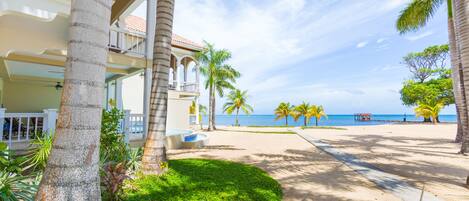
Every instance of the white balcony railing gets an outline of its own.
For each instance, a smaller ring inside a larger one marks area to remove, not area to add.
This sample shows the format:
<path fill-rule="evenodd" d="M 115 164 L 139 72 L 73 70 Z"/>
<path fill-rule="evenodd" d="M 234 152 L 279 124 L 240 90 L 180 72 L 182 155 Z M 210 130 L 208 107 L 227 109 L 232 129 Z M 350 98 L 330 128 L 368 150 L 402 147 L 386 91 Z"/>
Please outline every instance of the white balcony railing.
<path fill-rule="evenodd" d="M 109 50 L 115 52 L 129 55 L 134 56 L 145 56 L 145 49 L 146 37 L 144 34 L 128 31 L 130 30 L 121 29 L 113 27 L 110 31 L 109 36 Z"/>
<path fill-rule="evenodd" d="M 0 108 L 0 127 L 1 131 L 0 141 L 5 142 L 11 147 L 14 142 L 19 142 L 28 141 L 37 137 L 40 133 L 47 134 L 55 130 L 55 127 L 57 115 L 57 110 L 53 109 L 48 110 L 44 110 L 44 113 L 6 113 L 4 108 Z"/>
<path fill-rule="evenodd" d="M 180 89 L 181 91 L 190 92 L 198 92 L 198 85 L 197 83 L 193 83 L 185 82 L 187 83 L 182 83 L 181 85 L 181 89 Z"/>

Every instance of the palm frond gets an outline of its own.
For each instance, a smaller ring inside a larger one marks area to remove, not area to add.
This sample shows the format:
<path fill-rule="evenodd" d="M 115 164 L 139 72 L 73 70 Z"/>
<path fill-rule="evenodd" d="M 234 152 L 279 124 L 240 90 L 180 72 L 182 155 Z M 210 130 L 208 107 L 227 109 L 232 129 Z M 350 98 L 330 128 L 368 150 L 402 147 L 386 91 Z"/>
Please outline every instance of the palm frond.
<path fill-rule="evenodd" d="M 431 19 L 443 2 L 443 0 L 414 0 L 408 4 L 406 8 L 401 11 L 397 21 L 396 26 L 397 30 L 402 34 L 413 31 L 415 31 L 425 26 L 428 22 Z"/>

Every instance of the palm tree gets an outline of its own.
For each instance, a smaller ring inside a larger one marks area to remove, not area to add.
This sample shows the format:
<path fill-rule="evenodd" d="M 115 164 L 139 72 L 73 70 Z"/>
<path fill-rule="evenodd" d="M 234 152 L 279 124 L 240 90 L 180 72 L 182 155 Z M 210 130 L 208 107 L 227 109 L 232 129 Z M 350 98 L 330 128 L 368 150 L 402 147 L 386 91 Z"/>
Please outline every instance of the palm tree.
<path fill-rule="evenodd" d="M 310 104 L 305 102 L 303 102 L 303 103 L 295 107 L 295 109 L 300 115 L 304 117 L 304 126 L 307 126 L 308 123 L 310 118 L 312 117 L 310 113 L 309 112 L 310 108 Z"/>
<path fill-rule="evenodd" d="M 67 61 L 65 66 L 64 81 L 64 86 L 61 98 L 60 112 L 52 147 L 42 179 L 35 200 L 70 200 L 72 195 L 77 195 L 82 200 L 101 200 L 100 190 L 99 161 L 100 134 L 102 107 L 104 93 L 105 71 L 106 71 L 108 50 L 107 46 L 112 0 L 99 1 L 91 0 L 72 0 L 69 27 L 69 37 Z"/>
<path fill-rule="evenodd" d="M 311 116 L 315 117 L 315 125 L 318 126 L 318 122 L 321 118 L 322 117 L 326 117 L 327 119 L 327 114 L 325 112 L 323 108 L 323 106 L 320 106 L 312 105 L 309 112 Z"/>
<path fill-rule="evenodd" d="M 229 65 L 225 64 L 231 57 L 231 53 L 227 50 L 224 49 L 220 50 L 216 50 L 212 44 L 205 42 L 205 49 L 195 55 L 200 65 L 202 65 L 200 68 L 200 73 L 206 77 L 205 84 L 205 88 L 209 90 L 209 120 L 208 131 L 214 130 L 216 129 L 215 125 L 216 91 L 220 97 L 224 97 L 224 89 L 234 89 L 233 84 L 237 81 L 235 79 L 240 77 L 240 73 L 233 68 Z"/>
<path fill-rule="evenodd" d="M 168 84 L 171 49 L 172 31 L 174 8 L 175 0 L 159 0 L 157 3 L 156 26 L 155 30 L 154 51 L 152 71 L 153 72 L 152 79 L 150 102 L 150 110 L 148 130 L 148 135 L 144 147 L 144 151 L 142 159 L 142 172 L 145 174 L 154 174 L 158 175 L 164 173 L 167 168 L 167 161 L 165 145 L 168 95 Z"/>
<path fill-rule="evenodd" d="M 458 49 L 457 38 L 455 30 L 453 12 L 452 8 L 453 0 L 446 0 L 448 11 L 448 28 L 449 42 L 451 57 L 453 88 L 453 93 L 454 93 L 456 109 L 458 121 L 458 128 L 455 141 L 460 143 L 463 135 L 469 135 L 469 119 L 466 101 L 465 89 L 462 69 L 460 66 L 460 57 Z M 397 22 L 397 29 L 402 34 L 412 31 L 415 31 L 425 26 L 430 19 L 436 12 L 437 8 L 445 1 L 441 0 L 414 0 L 403 10 L 402 10 Z"/>
<path fill-rule="evenodd" d="M 431 117 L 433 123 L 436 124 L 438 123 L 438 119 L 439 113 L 444 106 L 444 104 L 440 103 L 430 103 L 432 104 L 419 103 L 418 107 L 414 108 L 416 109 L 414 110 L 417 117 L 422 116 L 420 117 L 429 118 Z"/>
<path fill-rule="evenodd" d="M 292 110 L 293 112 L 294 107 L 289 104 L 291 103 L 285 102 L 281 102 L 278 107 L 274 110 L 274 112 L 276 116 L 275 120 L 279 120 L 280 119 L 285 118 L 285 125 L 288 126 L 288 117 L 291 116 Z"/>
<path fill-rule="evenodd" d="M 247 91 L 242 91 L 238 89 L 234 89 L 236 90 L 232 90 L 228 95 L 227 98 L 229 102 L 225 103 L 224 106 L 224 112 L 225 112 L 230 115 L 234 112 L 236 112 L 235 121 L 235 126 L 239 126 L 239 124 L 238 117 L 240 108 L 245 114 L 249 114 L 253 112 L 253 107 L 248 104 L 247 101 Z"/>
<path fill-rule="evenodd" d="M 458 47 L 457 49 L 459 53 L 461 65 L 460 68 L 463 72 L 461 80 L 469 80 L 469 36 L 469 31 L 468 33 L 469 25 L 469 19 L 468 15 L 469 7 L 469 2 L 462 0 L 454 0 L 454 7 L 453 7 L 455 19 L 455 32 L 456 40 L 458 43 Z M 462 144 L 460 152 L 463 154 L 467 152 L 469 147 L 469 134 L 465 131 L 462 140 Z M 464 94 L 468 94 L 469 92 L 465 90 L 469 89 L 469 83 L 464 82 L 464 86 L 463 90 Z M 468 102 L 465 102 L 467 107 Z"/>
<path fill-rule="evenodd" d="M 292 106 L 292 111 L 290 112 L 290 116 L 292 117 L 295 122 L 297 122 L 302 115 L 301 113 L 295 110 L 297 108 L 294 106 Z"/>

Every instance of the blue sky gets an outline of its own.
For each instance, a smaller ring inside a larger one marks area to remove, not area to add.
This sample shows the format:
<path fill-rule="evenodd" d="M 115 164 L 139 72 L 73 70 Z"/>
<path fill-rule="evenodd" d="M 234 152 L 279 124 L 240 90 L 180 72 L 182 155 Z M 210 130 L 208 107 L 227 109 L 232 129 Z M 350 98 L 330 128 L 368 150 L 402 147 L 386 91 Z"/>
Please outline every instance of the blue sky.
<path fill-rule="evenodd" d="M 447 43 L 446 20 L 446 6 L 441 7 L 427 27 L 418 32 L 400 36 L 395 29 L 395 21 L 399 12 L 409 1 L 405 0 L 277 0 L 176 0 L 174 32 L 197 42 L 205 40 L 215 44 L 219 48 L 225 48 L 232 51 L 233 57 L 230 63 L 243 74 L 236 85 L 241 89 L 249 91 L 249 102 L 254 106 L 256 114 L 270 114 L 280 101 L 287 101 L 297 105 L 303 101 L 323 105 L 329 114 L 344 114 L 360 112 L 368 112 L 384 114 L 412 113 L 412 109 L 401 105 L 399 90 L 404 79 L 410 76 L 406 67 L 401 64 L 401 58 L 409 52 L 421 50 L 430 45 Z M 134 14 L 145 16 L 145 6 L 141 5 Z M 454 114 L 454 105 L 444 109 L 443 114 Z M 208 101 L 207 91 L 202 91 L 202 103 L 207 105 Z M 224 99 L 218 99 L 218 106 L 222 105 Z"/>

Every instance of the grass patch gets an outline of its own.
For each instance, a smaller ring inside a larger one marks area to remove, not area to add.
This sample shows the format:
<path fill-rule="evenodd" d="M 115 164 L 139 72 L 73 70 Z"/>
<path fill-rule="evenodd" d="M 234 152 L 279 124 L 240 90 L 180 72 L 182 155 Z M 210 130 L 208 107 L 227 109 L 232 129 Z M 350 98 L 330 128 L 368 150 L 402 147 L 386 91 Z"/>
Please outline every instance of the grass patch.
<path fill-rule="evenodd" d="M 229 130 L 217 129 L 217 131 L 235 132 L 249 133 L 260 134 L 296 134 L 296 132 L 292 131 L 254 131 L 238 130 Z"/>
<path fill-rule="evenodd" d="M 274 201 L 282 199 L 282 191 L 278 182 L 270 177 L 266 172 L 256 167 L 239 163 L 219 160 L 195 159 L 184 159 L 182 160 L 173 160 L 169 161 L 169 171 L 164 175 L 159 177 L 155 176 L 148 176 L 139 178 L 130 182 L 131 187 L 125 190 L 126 195 L 125 200 L 134 201 L 139 201 L 143 200 L 150 201 L 174 201 L 178 200 L 191 201 L 205 200 L 209 201 L 236 200 L 245 200 Z"/>
<path fill-rule="evenodd" d="M 339 130 L 348 130 L 345 128 L 334 127 L 326 126 L 302 126 L 301 129 L 324 129 Z"/>

